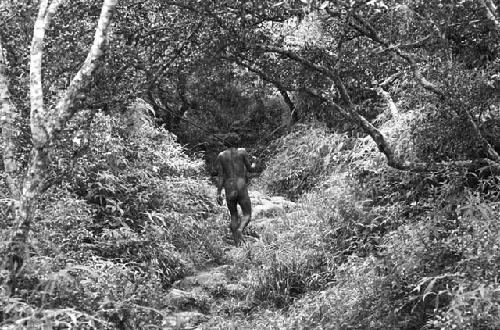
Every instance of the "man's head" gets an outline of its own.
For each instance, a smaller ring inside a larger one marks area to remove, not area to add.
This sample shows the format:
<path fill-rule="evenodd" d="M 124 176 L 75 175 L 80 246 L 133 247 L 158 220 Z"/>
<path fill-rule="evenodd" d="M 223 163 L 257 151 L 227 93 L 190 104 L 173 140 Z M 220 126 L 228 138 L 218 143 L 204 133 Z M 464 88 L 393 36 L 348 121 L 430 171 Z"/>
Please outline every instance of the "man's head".
<path fill-rule="evenodd" d="M 223 138 L 225 147 L 229 148 L 238 147 L 238 146 L 240 143 L 241 139 L 239 135 L 235 133 L 227 133 L 229 134 L 225 134 Z"/>

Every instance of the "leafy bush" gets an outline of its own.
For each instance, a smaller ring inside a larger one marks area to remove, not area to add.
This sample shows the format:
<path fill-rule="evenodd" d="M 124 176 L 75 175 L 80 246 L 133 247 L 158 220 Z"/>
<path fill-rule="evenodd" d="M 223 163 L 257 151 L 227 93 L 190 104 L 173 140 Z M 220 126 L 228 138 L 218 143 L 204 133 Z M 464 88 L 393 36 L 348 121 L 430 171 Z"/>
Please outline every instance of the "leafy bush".
<path fill-rule="evenodd" d="M 54 184 L 41 199 L 34 223 L 30 249 L 31 257 L 20 274 L 19 289 L 13 297 L 7 297 L 4 291 L 0 321 L 1 326 L 17 324 L 22 327 L 43 327 L 56 325 L 61 327 L 104 328 L 109 327 L 142 328 L 152 324 L 160 325 L 170 308 L 164 302 L 165 292 L 173 282 L 209 261 L 217 263 L 224 259 L 222 236 L 226 228 L 213 201 L 213 189 L 203 175 L 203 161 L 187 156 L 172 134 L 160 128 L 156 128 L 145 112 L 147 108 L 141 102 L 134 104 L 122 117 L 96 113 L 91 124 L 86 126 L 77 118 L 69 129 L 71 133 L 61 139 L 60 144 L 70 144 L 70 148 L 57 150 L 53 156 L 56 161 L 50 173 Z M 1 237 L 7 238 L 8 228 L 2 228 Z M 7 274 L 1 274 L 4 281 Z"/>
<path fill-rule="evenodd" d="M 373 143 L 365 138 L 348 138 L 330 134 L 318 127 L 301 134 L 293 133 L 279 142 L 278 152 L 262 176 L 260 184 L 268 189 L 279 182 L 282 186 L 274 191 L 284 193 L 286 188 L 277 178 L 283 178 L 303 167 L 311 177 L 289 180 L 299 205 L 295 212 L 273 220 L 259 233 L 263 242 L 247 248 L 246 252 L 236 257 L 236 266 L 249 270 L 249 275 L 240 281 L 251 291 L 249 297 L 256 305 L 283 308 L 257 312 L 253 320 L 246 319 L 248 327 L 265 328 L 265 324 L 283 328 L 397 328 L 492 329 L 498 327 L 498 311 L 499 287 L 494 274 L 498 274 L 500 262 L 498 219 L 500 215 L 498 178 L 482 173 L 470 173 L 457 166 L 449 166 L 435 173 L 409 173 L 387 168 Z M 382 129 L 394 141 L 396 150 L 402 155 L 408 149 L 407 160 L 417 160 L 423 155 L 412 142 L 412 131 L 400 132 L 401 127 L 408 127 L 419 118 L 411 114 L 403 114 L 385 122 Z M 319 158 L 320 144 L 330 140 L 326 154 Z M 300 156 L 294 152 L 300 145 L 306 145 Z M 400 142 L 393 138 L 403 136 Z M 293 187 L 305 187 L 309 188 L 300 190 Z"/>
<path fill-rule="evenodd" d="M 283 137 L 274 143 L 278 146 L 271 147 L 276 150 L 267 167 L 255 185 L 261 187 L 272 194 L 280 194 L 295 199 L 315 186 L 323 177 L 329 168 L 333 165 L 333 160 L 325 157 L 331 153 L 335 153 L 344 147 L 348 140 L 346 136 L 328 133 L 326 127 L 318 123 L 312 124 L 300 124 L 296 125 L 292 133 Z"/>
<path fill-rule="evenodd" d="M 250 271 L 249 280 L 252 283 L 250 289 L 255 300 L 261 302 L 270 302 L 274 306 L 280 308 L 285 307 L 304 294 L 308 291 L 317 289 L 325 279 L 321 274 L 322 266 L 325 266 L 325 256 L 320 252 L 313 249 L 294 248 L 290 246 L 272 251 L 266 249 L 267 259 L 258 261 L 262 264 L 260 269 Z"/>
<path fill-rule="evenodd" d="M 500 270 L 500 248 L 498 244 L 500 237 L 500 225 L 498 221 L 500 211 L 498 202 L 490 202 L 477 192 L 467 191 L 462 206 L 457 210 L 459 223 L 458 227 L 452 231 L 445 241 L 446 246 L 462 257 L 454 267 L 461 275 L 454 285 L 447 292 L 451 300 L 449 306 L 441 311 L 430 323 L 434 326 L 445 329 L 463 329 L 474 328 L 480 329 L 499 328 L 500 320 L 498 307 L 500 300 L 500 288 L 497 277 Z"/>
<path fill-rule="evenodd" d="M 443 329 L 495 329 L 500 327 L 499 307 L 500 305 L 500 287 L 496 284 L 472 283 L 463 280 L 453 292 L 451 298 L 451 303 L 447 309 L 434 317 L 429 323 L 432 327 Z"/>
<path fill-rule="evenodd" d="M 97 114 L 91 128 L 89 140 L 90 153 L 79 159 L 75 167 L 75 178 L 70 184 L 80 196 L 96 207 L 95 222 L 93 230 L 98 236 L 105 231 L 124 227 L 142 237 L 146 236 L 152 241 L 166 241 L 179 251 L 187 251 L 198 262 L 206 258 L 220 260 L 222 254 L 218 237 L 222 227 L 207 221 L 216 211 L 209 182 L 203 178 L 203 162 L 198 159 L 192 159 L 186 155 L 171 133 L 154 127 L 146 113 L 145 104 L 139 103 L 129 109 L 124 116 L 115 118 Z M 122 239 L 129 244 L 135 240 Z M 213 231 L 218 234 L 207 234 Z"/>
<path fill-rule="evenodd" d="M 388 294 L 384 291 L 385 278 L 380 274 L 380 263 L 372 257 L 366 258 L 350 257 L 348 261 L 336 269 L 335 279 L 327 290 L 311 293 L 296 302 L 287 314 L 289 327 L 295 326 L 307 328 L 354 328 L 358 329 L 373 328 L 383 328 L 382 324 L 376 321 L 376 317 L 384 313 L 391 314 L 389 306 L 379 305 L 378 301 Z"/>

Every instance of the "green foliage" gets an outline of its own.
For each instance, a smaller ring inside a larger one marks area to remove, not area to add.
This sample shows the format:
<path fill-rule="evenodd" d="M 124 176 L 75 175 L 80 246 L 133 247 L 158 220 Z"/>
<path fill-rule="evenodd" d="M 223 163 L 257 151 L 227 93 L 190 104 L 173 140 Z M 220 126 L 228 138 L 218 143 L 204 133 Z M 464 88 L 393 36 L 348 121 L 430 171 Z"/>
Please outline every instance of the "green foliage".
<path fill-rule="evenodd" d="M 354 328 L 358 329 L 369 328 L 383 328 L 389 325 L 374 321 L 383 314 L 390 315 L 389 306 L 377 304 L 388 294 L 384 290 L 384 278 L 380 274 L 380 263 L 372 257 L 364 259 L 353 257 L 335 270 L 335 280 L 326 290 L 309 294 L 294 304 L 287 315 L 287 326 L 292 327 L 296 326 L 307 328 Z"/>
<path fill-rule="evenodd" d="M 494 329 L 500 327 L 500 318 L 498 315 L 498 310 L 500 302 L 499 294 L 500 290 L 497 283 L 493 284 L 473 284 L 467 283 L 459 283 L 458 287 L 454 290 L 448 310 L 440 315 L 436 315 L 434 320 L 428 323 L 434 327 L 441 329 Z"/>
<path fill-rule="evenodd" d="M 462 256 L 457 268 L 461 275 L 453 289 L 448 291 L 451 301 L 449 307 L 443 311 L 431 322 L 434 326 L 445 329 L 457 328 L 461 329 L 472 328 L 484 329 L 489 328 L 497 328 L 500 324 L 500 319 L 498 311 L 498 307 L 500 300 L 500 289 L 497 278 L 500 262 L 500 250 L 498 244 L 500 237 L 500 227 L 497 220 L 500 215 L 497 202 L 493 203 L 478 193 L 468 191 L 462 207 L 458 210 L 460 226 L 450 233 L 445 242 L 446 246 Z"/>
<path fill-rule="evenodd" d="M 343 148 L 348 139 L 343 135 L 336 135 L 328 133 L 325 126 L 320 124 L 299 124 L 294 127 L 294 131 L 290 134 L 283 137 L 274 142 L 275 145 L 270 147 L 274 150 L 268 165 L 256 184 L 272 194 L 276 194 L 285 195 L 293 199 L 298 197 L 309 190 L 317 184 L 334 164 L 335 159 L 327 157 L 331 152 L 333 153 Z"/>
<path fill-rule="evenodd" d="M 443 88 L 451 97 L 451 101 L 441 102 L 423 97 L 421 93 L 407 89 L 401 93 L 405 101 L 404 108 L 419 109 L 419 113 L 409 127 L 412 137 L 413 150 L 419 159 L 425 161 L 445 161 L 461 159 L 473 159 L 485 156 L 471 125 L 460 111 L 465 108 L 472 115 L 484 136 L 496 148 L 496 142 L 494 136 L 498 128 L 498 115 L 494 84 L 489 77 L 493 76 L 498 69 L 498 63 L 490 63 L 480 70 L 467 68 L 464 63 L 453 63 L 447 72 L 435 72 L 434 75 L 438 76 L 443 84 Z M 429 66 L 435 66 L 443 60 L 436 56 L 429 59 Z"/>
<path fill-rule="evenodd" d="M 153 125 L 142 103 L 132 105 L 121 118 L 97 113 L 88 128 L 77 117 L 69 128 L 73 137 L 64 135 L 59 143 L 70 147 L 57 149 L 53 156 L 58 166 L 51 169 L 52 175 L 59 184 L 51 187 L 41 201 L 34 223 L 30 249 L 32 256 L 21 272 L 18 292 L 11 298 L 4 297 L 1 325 L 16 324 L 27 327 L 42 327 L 53 323 L 61 326 L 106 328 L 111 327 L 142 328 L 149 324 L 160 324 L 170 309 L 164 302 L 165 291 L 175 281 L 207 262 L 221 262 L 224 257 L 222 237 L 226 226 L 217 214 L 209 182 L 203 178 L 203 161 L 187 156 L 172 134 Z M 2 227 L 2 237 L 6 238 L 9 227 Z M 80 157 L 75 159 L 76 151 Z"/>
<path fill-rule="evenodd" d="M 373 145 L 362 138 L 341 141 L 330 144 L 326 157 L 333 165 L 315 173 L 316 185 L 298 198 L 299 206 L 294 212 L 268 223 L 260 233 L 262 243 L 247 247 L 244 253 L 235 257 L 237 267 L 248 270 L 248 274 L 239 281 L 251 290 L 248 298 L 256 305 L 282 309 L 259 310 L 252 320 L 246 319 L 248 327 L 265 328 L 265 324 L 283 328 L 397 328 L 492 329 L 498 327 L 498 283 L 496 277 L 500 263 L 499 234 L 498 177 L 482 178 L 466 172 L 461 167 L 451 166 L 435 173 L 405 173 L 382 167 Z M 304 160 L 318 155 L 318 150 L 310 146 L 302 155 L 302 159 L 290 157 L 306 141 L 334 141 L 335 136 L 323 131 L 323 139 L 318 139 L 317 127 L 298 135 L 294 132 L 281 140 L 278 156 L 272 160 L 262 177 L 273 183 L 273 177 L 296 168 L 296 163 L 310 165 Z M 411 132 L 399 133 L 404 126 L 419 118 L 411 115 L 385 121 L 383 129 L 391 136 L 405 136 L 395 143 L 395 150 L 402 150 L 411 138 Z"/>
<path fill-rule="evenodd" d="M 287 244 L 283 240 L 281 248 L 262 246 L 260 251 L 252 248 L 252 252 L 261 256 L 256 258 L 251 261 L 262 265 L 260 268 L 255 270 L 250 271 L 248 280 L 252 283 L 250 287 L 253 297 L 257 302 L 264 303 L 270 303 L 273 307 L 281 308 L 289 305 L 308 291 L 315 290 L 325 281 L 325 277 L 320 274 L 321 268 L 325 263 L 325 255 L 320 251 L 318 251 L 313 248 L 297 247 Z M 303 238 L 304 242 L 308 242 L 306 238 Z"/>

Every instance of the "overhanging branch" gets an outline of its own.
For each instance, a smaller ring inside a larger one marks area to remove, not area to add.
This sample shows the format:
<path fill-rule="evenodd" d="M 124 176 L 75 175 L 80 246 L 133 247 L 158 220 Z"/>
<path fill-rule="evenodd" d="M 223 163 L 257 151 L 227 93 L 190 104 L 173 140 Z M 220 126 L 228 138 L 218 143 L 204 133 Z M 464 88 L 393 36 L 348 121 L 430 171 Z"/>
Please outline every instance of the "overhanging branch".
<path fill-rule="evenodd" d="M 346 24 L 363 35 L 385 48 L 385 49 L 394 53 L 408 63 L 416 80 L 424 89 L 429 91 L 438 96 L 441 100 L 447 102 L 450 106 L 454 106 L 450 99 L 450 96 L 445 93 L 436 85 L 425 78 L 413 55 L 413 54 L 403 51 L 400 47 L 393 45 L 387 40 L 382 37 L 378 32 L 369 22 L 354 11 L 353 11 L 348 15 Z M 467 109 L 461 105 L 457 107 L 454 107 L 458 114 L 462 116 L 467 122 L 481 147 L 485 153 L 486 157 L 496 162 L 500 162 L 500 156 L 486 139 L 482 135 L 474 119 Z M 338 13 L 334 13 L 327 7 L 327 12 L 334 17 L 338 17 Z M 354 20 L 349 20 L 350 17 Z"/>
<path fill-rule="evenodd" d="M 497 32 L 500 32 L 500 20 L 498 16 L 498 12 L 497 5 L 491 0 L 479 0 L 479 1 L 485 10 L 488 18 L 494 25 L 497 30 Z"/>

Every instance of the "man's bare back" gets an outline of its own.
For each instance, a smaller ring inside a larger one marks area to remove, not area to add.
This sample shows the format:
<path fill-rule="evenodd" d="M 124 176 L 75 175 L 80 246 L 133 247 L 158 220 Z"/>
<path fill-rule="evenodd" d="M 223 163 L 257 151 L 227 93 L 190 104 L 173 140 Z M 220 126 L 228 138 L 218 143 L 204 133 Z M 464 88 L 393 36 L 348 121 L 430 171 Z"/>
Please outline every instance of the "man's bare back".
<path fill-rule="evenodd" d="M 255 164 L 251 164 L 249 158 L 248 154 L 244 148 L 230 148 L 220 153 L 217 158 L 217 168 L 218 172 L 217 187 L 217 202 L 222 206 L 222 199 L 221 192 L 223 186 L 225 191 L 227 206 L 231 215 L 231 222 L 230 226 L 236 246 L 240 244 L 242 239 L 242 233 L 250 220 L 251 216 L 251 204 L 247 188 L 247 172 L 255 170 Z M 238 204 L 240 205 L 243 215 L 240 223 L 238 218 L 237 209 Z"/>

